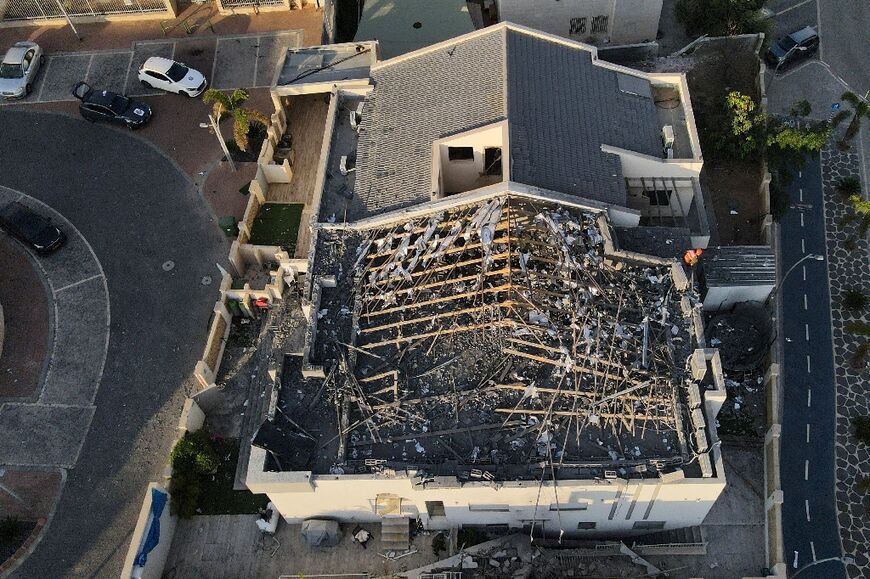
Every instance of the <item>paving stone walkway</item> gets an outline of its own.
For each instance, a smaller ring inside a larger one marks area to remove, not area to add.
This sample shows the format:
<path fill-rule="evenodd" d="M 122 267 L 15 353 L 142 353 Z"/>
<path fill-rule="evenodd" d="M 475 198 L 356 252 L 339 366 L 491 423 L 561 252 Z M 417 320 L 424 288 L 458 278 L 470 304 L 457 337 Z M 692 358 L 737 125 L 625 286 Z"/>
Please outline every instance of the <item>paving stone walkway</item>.
<path fill-rule="evenodd" d="M 867 368 L 855 369 L 851 364 L 855 352 L 864 339 L 846 332 L 846 325 L 852 321 L 870 322 L 870 318 L 844 310 L 841 305 L 843 293 L 854 288 L 867 292 L 870 287 L 870 265 L 867 260 L 868 250 L 867 240 L 857 237 L 856 224 L 843 225 L 843 218 L 848 212 L 848 206 L 835 189 L 840 180 L 847 177 L 858 177 L 861 171 L 860 155 L 854 152 L 841 152 L 829 144 L 820 152 L 824 195 L 829 277 L 831 297 L 836 386 L 837 390 L 836 491 L 837 509 L 844 554 L 855 558 L 855 565 L 847 566 L 850 577 L 870 577 L 870 558 L 866 549 L 870 542 L 870 520 L 865 509 L 865 494 L 859 491 L 857 485 L 862 478 L 870 475 L 870 449 L 856 441 L 851 435 L 851 420 L 858 416 L 870 416 L 870 400 L 867 396 Z"/>

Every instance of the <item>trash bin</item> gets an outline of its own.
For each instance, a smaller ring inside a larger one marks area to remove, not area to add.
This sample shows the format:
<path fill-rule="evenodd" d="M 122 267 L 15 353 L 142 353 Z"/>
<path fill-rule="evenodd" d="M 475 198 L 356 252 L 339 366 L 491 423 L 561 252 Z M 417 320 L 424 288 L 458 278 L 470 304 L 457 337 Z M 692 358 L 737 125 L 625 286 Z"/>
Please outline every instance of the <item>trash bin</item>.
<path fill-rule="evenodd" d="M 220 229 L 224 232 L 227 237 L 233 238 L 238 236 L 238 227 L 236 219 L 234 216 L 224 216 L 219 219 L 219 225 Z"/>

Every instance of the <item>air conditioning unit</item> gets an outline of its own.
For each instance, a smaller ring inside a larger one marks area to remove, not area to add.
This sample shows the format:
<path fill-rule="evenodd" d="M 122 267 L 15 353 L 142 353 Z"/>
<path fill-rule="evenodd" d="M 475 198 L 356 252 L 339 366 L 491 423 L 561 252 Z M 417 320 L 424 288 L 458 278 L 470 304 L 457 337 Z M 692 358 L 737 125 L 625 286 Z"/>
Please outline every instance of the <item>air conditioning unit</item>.
<path fill-rule="evenodd" d="M 674 146 L 675 137 L 673 127 L 672 125 L 665 125 L 662 129 L 661 138 L 662 136 L 662 142 L 665 149 L 670 149 Z"/>

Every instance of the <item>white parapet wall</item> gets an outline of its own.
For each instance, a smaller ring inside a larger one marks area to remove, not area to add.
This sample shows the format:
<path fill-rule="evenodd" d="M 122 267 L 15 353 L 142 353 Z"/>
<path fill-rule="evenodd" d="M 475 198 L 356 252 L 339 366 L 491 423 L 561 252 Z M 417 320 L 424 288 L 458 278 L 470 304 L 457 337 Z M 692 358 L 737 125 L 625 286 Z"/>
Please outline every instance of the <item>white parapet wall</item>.
<path fill-rule="evenodd" d="M 147 560 L 145 566 L 136 566 L 136 559 L 153 525 L 152 510 L 152 490 L 168 494 L 168 491 L 157 483 L 150 483 L 148 486 L 120 576 L 121 579 L 139 578 L 144 579 L 159 579 L 163 576 L 163 572 L 171 546 L 177 522 L 177 517 L 171 515 L 168 500 L 159 518 L 160 531 L 159 542 L 147 555 Z"/>

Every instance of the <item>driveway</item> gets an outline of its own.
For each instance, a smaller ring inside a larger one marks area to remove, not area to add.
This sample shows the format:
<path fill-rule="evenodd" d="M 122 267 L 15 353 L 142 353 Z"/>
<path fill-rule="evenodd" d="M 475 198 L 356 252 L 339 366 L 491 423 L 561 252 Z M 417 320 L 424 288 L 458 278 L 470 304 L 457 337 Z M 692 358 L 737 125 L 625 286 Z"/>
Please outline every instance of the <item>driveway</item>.
<path fill-rule="evenodd" d="M 205 275 L 216 277 L 215 263 L 224 260 L 229 247 L 192 184 L 171 160 L 138 136 L 64 115 L 3 108 L 0 112 L 3 137 L 0 141 L 0 184 L 34 197 L 65 217 L 89 243 L 105 274 L 111 306 L 110 334 L 104 370 L 91 400 L 83 406 L 92 408 L 92 419 L 66 483 L 54 518 L 37 549 L 16 572 L 19 577 L 118 576 L 147 482 L 161 478 L 184 397 L 196 390 L 190 372 L 201 353 L 216 287 L 202 284 Z M 93 305 L 83 300 L 74 306 L 87 312 Z M 68 386 L 73 394 L 80 383 Z"/>
<path fill-rule="evenodd" d="M 281 55 L 287 48 L 301 46 L 304 34 L 299 29 L 289 31 L 200 38 L 135 41 L 130 50 L 106 50 L 47 54 L 45 63 L 39 71 L 31 95 L 17 103 L 57 102 L 75 100 L 69 91 L 76 82 L 83 80 L 95 87 L 135 96 L 164 94 L 139 84 L 137 73 L 139 68 L 149 57 L 159 56 L 180 61 L 202 72 L 213 88 L 224 89 L 267 87 L 271 85 L 276 67 Z"/>

